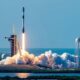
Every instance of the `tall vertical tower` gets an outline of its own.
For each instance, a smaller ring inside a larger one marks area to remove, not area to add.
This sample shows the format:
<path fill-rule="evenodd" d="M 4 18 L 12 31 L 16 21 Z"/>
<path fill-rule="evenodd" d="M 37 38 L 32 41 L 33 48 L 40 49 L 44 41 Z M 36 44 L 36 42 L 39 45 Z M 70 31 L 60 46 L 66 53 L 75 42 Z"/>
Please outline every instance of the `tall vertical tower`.
<path fill-rule="evenodd" d="M 7 39 L 10 41 L 11 47 L 11 56 L 15 55 L 17 52 L 17 36 L 13 34 L 14 35 L 12 35 Z"/>
<path fill-rule="evenodd" d="M 75 39 L 76 49 L 76 60 L 77 68 L 79 68 L 80 66 L 80 37 L 79 37 Z"/>
<path fill-rule="evenodd" d="M 17 48 L 17 34 L 16 36 L 15 32 L 13 27 L 13 34 L 9 37 L 5 37 L 6 40 L 7 38 L 10 43 L 11 52 L 11 56 L 15 55 L 16 54 L 18 49 Z"/>

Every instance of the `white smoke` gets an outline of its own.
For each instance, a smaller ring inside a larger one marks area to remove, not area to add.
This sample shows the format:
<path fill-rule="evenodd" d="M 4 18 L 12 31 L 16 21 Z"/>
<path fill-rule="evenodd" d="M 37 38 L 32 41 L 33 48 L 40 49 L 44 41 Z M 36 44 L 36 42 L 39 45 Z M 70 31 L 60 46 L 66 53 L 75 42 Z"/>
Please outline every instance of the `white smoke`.
<path fill-rule="evenodd" d="M 8 57 L 4 59 L 3 58 L 0 62 L 0 64 L 6 65 L 11 64 L 33 64 L 37 65 L 38 64 L 46 66 L 53 68 L 75 68 L 76 66 L 76 62 L 75 61 L 76 57 L 75 56 L 68 53 L 64 53 L 61 55 L 57 54 L 59 53 L 54 53 L 50 50 L 48 51 L 46 51 L 46 52 L 39 55 L 40 56 L 35 56 L 34 54 L 30 54 L 30 53 L 25 51 L 22 55 L 18 55 L 20 54 L 18 53 L 12 57 Z"/>

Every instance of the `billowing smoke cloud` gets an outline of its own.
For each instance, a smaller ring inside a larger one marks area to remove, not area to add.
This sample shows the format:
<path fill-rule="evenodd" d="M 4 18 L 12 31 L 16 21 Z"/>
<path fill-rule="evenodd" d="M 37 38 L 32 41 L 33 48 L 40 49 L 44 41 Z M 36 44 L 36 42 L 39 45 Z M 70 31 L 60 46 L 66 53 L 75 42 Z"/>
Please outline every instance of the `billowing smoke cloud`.
<path fill-rule="evenodd" d="M 4 59 L 3 58 L 0 62 L 0 64 L 6 65 L 11 64 L 33 64 L 38 65 L 38 64 L 43 66 L 47 66 L 53 68 L 75 68 L 76 66 L 76 60 L 75 62 L 76 57 L 75 56 L 68 53 L 64 53 L 61 55 L 60 55 L 56 53 L 54 53 L 50 50 L 48 51 L 46 51 L 46 52 L 39 55 L 40 56 L 35 56 L 34 54 L 30 54 L 30 53 L 25 51 L 22 55 L 18 55 L 20 54 L 18 53 L 12 57 L 8 57 Z"/>

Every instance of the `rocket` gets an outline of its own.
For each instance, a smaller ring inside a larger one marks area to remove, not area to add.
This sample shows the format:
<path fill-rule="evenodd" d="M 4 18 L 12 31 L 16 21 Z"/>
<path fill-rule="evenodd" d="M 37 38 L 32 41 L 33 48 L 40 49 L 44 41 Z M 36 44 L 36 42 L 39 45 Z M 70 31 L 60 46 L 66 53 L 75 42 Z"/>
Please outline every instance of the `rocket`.
<path fill-rule="evenodd" d="M 24 14 L 25 12 L 25 8 L 23 6 L 22 11 L 23 12 L 22 19 L 22 24 L 23 22 L 22 27 L 22 54 L 26 49 L 26 40 L 25 42 L 26 36 L 24 22 L 25 24 L 25 18 Z"/>
<path fill-rule="evenodd" d="M 25 9 L 24 6 L 22 12 L 23 10 L 23 17 L 22 15 L 23 23 L 22 33 L 25 33 L 24 22 L 25 15 L 24 17 L 24 15 Z"/>

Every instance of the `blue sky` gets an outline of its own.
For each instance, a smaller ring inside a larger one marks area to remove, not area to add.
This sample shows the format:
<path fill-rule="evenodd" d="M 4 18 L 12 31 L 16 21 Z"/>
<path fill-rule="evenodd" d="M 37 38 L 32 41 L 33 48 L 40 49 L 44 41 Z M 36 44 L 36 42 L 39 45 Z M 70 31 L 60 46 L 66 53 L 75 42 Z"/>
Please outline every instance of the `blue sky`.
<path fill-rule="evenodd" d="M 26 32 L 27 44 L 26 44 L 28 48 L 74 48 L 75 46 L 75 38 L 80 36 L 80 0 L 0 0 L 0 46 L 1 48 L 6 47 L 10 47 L 9 42 L 3 38 L 6 36 L 10 36 L 11 33 L 12 35 L 12 26 L 15 25 L 16 33 L 19 37 L 19 40 L 21 36 L 22 22 L 22 10 L 21 10 L 23 6 L 26 8 L 26 14 L 25 12 L 26 19 L 25 24 Z"/>

